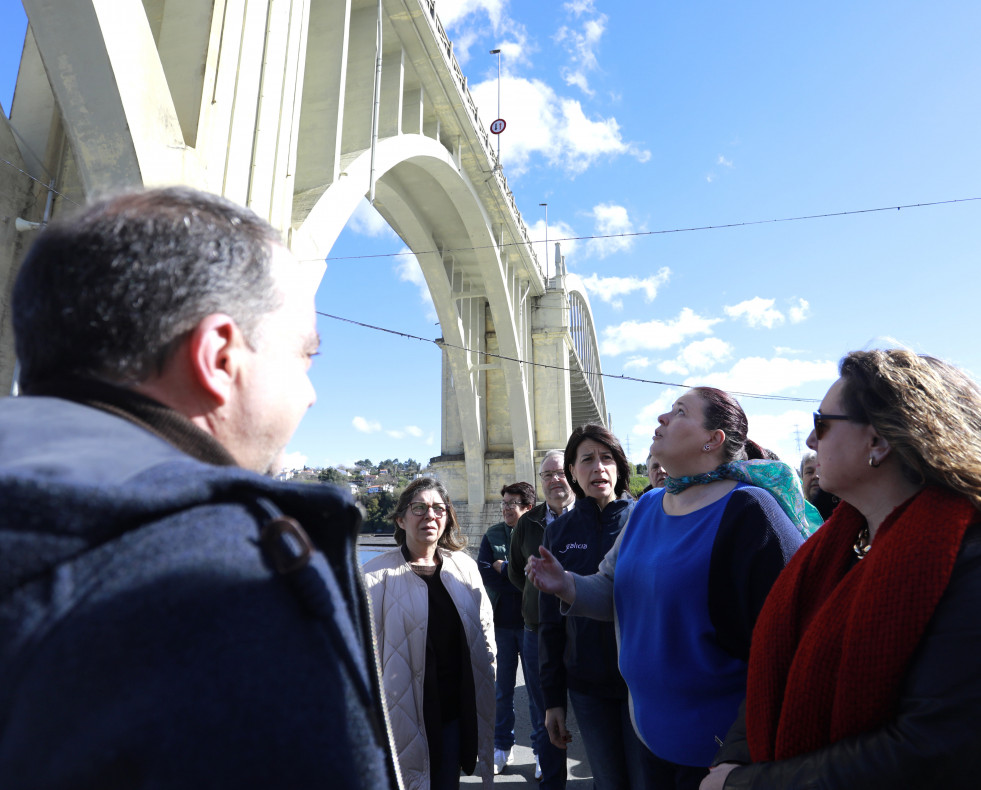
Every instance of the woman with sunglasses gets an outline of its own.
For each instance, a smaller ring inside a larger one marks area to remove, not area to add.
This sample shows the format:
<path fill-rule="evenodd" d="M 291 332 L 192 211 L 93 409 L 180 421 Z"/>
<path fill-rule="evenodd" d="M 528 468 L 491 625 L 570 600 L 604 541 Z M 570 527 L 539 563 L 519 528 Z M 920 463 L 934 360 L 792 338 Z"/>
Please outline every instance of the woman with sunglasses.
<path fill-rule="evenodd" d="M 981 784 L 981 513 L 981 389 L 960 370 L 942 361 L 901 349 L 852 352 L 840 362 L 840 376 L 821 402 L 807 445 L 816 451 L 822 487 L 843 499 L 826 523 L 798 553 L 775 584 L 759 618 L 751 649 L 745 714 L 736 722 L 703 788 L 863 788 L 967 790 Z"/>
<path fill-rule="evenodd" d="M 651 790 L 694 790 L 705 775 L 718 747 L 717 743 L 733 719 L 743 698 L 751 632 L 768 590 L 809 529 L 803 515 L 803 493 L 795 471 L 783 463 L 761 460 L 763 449 L 747 439 L 748 422 L 740 405 L 728 394 L 715 388 L 699 387 L 684 393 L 658 421 L 651 452 L 668 474 L 664 488 L 642 495 L 598 572 L 585 577 L 565 571 L 555 552 L 542 549 L 542 559 L 529 560 L 529 578 L 543 591 L 563 599 L 562 613 L 616 621 L 620 669 L 629 691 L 633 724 L 648 749 L 648 785 Z"/>
<path fill-rule="evenodd" d="M 440 790 L 458 788 L 461 768 L 470 776 L 478 764 L 485 789 L 493 785 L 495 695 L 494 676 L 495 646 L 491 606 L 475 562 L 463 549 L 466 543 L 445 487 L 433 478 L 421 478 L 410 483 L 399 498 L 393 516 L 397 548 L 374 558 L 364 565 L 365 582 L 372 606 L 386 701 L 404 783 L 407 790 Z"/>

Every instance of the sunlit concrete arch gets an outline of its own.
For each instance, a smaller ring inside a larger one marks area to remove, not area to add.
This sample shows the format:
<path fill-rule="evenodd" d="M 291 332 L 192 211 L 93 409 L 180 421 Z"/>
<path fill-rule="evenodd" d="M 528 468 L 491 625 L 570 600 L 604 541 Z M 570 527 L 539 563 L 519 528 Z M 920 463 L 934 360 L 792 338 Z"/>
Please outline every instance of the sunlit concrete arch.
<path fill-rule="evenodd" d="M 566 282 L 570 313 L 569 327 L 572 338 L 572 348 L 569 355 L 570 370 L 574 371 L 572 390 L 572 417 L 574 426 L 592 422 L 607 425 L 607 415 L 605 394 L 598 343 L 589 300 L 584 284 L 577 275 L 567 275 Z"/>
<path fill-rule="evenodd" d="M 411 134 L 380 140 L 375 150 L 376 185 L 375 207 L 416 255 L 432 296 L 443 334 L 444 358 L 453 385 L 444 389 L 444 454 L 448 421 L 462 436 L 468 502 L 482 504 L 486 499 L 489 409 L 495 408 L 486 397 L 488 371 L 498 370 L 504 375 L 507 404 L 490 417 L 491 421 L 508 420 L 510 427 L 509 447 L 516 479 L 534 480 L 532 413 L 525 371 L 518 360 L 531 356 L 528 306 L 522 303 L 532 287 L 509 266 L 507 250 L 498 249 L 491 221 L 478 194 L 447 148 L 429 137 Z M 340 178 L 325 191 L 301 226 L 293 231 L 292 246 L 296 253 L 312 257 L 325 256 L 364 195 L 372 159 L 368 151 L 348 163 Z M 490 313 L 496 348 L 487 349 L 487 309 Z"/>

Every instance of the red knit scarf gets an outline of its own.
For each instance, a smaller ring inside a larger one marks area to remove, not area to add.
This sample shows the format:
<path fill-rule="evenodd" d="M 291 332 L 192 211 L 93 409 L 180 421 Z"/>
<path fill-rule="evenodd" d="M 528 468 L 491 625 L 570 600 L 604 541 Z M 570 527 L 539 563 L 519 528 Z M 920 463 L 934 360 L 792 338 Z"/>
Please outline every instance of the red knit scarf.
<path fill-rule="evenodd" d="M 781 760 L 811 751 L 884 724 L 895 714 L 899 688 L 911 657 L 949 581 L 965 531 L 980 515 L 964 496 L 930 486 L 892 512 L 877 531 L 870 553 L 853 567 L 853 544 L 866 521 L 856 509 L 842 501 L 826 524 L 802 546 L 775 583 L 760 614 L 752 638 L 747 687 L 747 732 L 753 761 Z"/>

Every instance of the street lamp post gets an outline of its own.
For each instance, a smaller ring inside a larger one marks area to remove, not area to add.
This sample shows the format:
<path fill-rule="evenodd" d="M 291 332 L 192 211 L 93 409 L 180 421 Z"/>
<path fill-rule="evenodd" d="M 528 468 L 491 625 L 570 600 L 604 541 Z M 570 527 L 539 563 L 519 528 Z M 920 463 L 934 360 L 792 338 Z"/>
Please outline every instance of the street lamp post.
<path fill-rule="evenodd" d="M 493 55 L 496 54 L 498 62 L 497 101 L 497 118 L 501 118 L 501 49 L 493 49 L 488 52 Z M 497 151 L 498 165 L 500 168 L 500 133 L 497 136 Z"/>

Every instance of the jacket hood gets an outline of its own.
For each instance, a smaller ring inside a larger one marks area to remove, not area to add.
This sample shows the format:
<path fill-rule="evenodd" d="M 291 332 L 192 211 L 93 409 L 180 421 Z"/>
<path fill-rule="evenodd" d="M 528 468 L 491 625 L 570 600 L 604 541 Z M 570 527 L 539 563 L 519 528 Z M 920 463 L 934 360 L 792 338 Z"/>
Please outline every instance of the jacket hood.
<path fill-rule="evenodd" d="M 300 520 L 322 522 L 323 516 L 344 516 L 352 531 L 337 536 L 310 536 L 315 539 L 348 540 L 360 525 L 360 516 L 348 493 L 330 487 L 283 484 L 241 468 L 213 466 L 194 460 L 160 438 L 123 419 L 89 407 L 54 398 L 24 397 L 5 399 L 0 405 L 0 556 L 0 597 L 64 562 L 140 526 L 204 503 L 239 501 L 248 506 L 262 496 Z"/>

